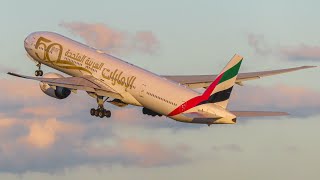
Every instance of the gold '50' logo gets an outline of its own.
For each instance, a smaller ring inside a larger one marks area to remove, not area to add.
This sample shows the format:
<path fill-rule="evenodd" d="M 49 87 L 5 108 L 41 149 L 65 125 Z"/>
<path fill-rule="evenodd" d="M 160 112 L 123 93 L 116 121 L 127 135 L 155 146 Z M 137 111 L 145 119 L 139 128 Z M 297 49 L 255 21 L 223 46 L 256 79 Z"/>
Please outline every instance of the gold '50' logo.
<path fill-rule="evenodd" d="M 62 45 L 61 45 L 57 43 L 51 43 L 52 41 L 43 37 L 40 37 L 37 41 L 35 47 L 35 49 L 39 50 L 43 50 L 43 53 L 38 53 L 36 52 L 35 54 L 40 60 L 54 62 L 61 60 L 62 53 L 63 49 Z M 41 54 L 43 55 L 38 55 Z"/>

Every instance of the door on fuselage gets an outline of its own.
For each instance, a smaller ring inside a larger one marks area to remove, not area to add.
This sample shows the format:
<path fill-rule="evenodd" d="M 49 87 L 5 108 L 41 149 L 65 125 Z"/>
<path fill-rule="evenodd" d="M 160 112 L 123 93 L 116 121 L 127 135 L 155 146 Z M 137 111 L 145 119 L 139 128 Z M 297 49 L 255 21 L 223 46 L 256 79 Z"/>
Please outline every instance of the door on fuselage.
<path fill-rule="evenodd" d="M 144 97 L 145 93 L 146 85 L 144 84 L 142 84 L 140 93 L 140 97 Z"/>

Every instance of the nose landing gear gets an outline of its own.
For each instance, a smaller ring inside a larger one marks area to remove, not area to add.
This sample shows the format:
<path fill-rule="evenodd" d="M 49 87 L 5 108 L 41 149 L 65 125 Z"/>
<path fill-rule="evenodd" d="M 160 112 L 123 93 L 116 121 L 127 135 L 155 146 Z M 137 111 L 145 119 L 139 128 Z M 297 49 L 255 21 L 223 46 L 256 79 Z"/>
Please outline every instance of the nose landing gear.
<path fill-rule="evenodd" d="M 108 110 L 105 109 L 103 103 L 104 105 L 104 103 L 108 98 L 104 100 L 102 99 L 105 97 L 101 96 L 97 96 L 97 98 L 98 108 L 96 109 L 92 108 L 90 111 L 90 113 L 93 117 L 94 116 L 102 118 L 105 117 L 110 118 L 111 116 L 111 112 L 112 111 Z"/>
<path fill-rule="evenodd" d="M 39 63 L 36 65 L 38 68 L 39 69 L 35 71 L 35 76 L 43 76 L 43 71 L 41 69 L 41 63 Z"/>

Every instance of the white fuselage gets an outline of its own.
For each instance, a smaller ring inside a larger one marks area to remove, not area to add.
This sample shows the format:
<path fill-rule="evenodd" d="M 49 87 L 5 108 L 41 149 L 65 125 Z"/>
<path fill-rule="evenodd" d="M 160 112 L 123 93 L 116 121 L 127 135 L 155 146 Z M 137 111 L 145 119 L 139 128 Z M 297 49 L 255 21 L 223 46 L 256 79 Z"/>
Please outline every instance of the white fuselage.
<path fill-rule="evenodd" d="M 117 92 L 123 97 L 122 101 L 126 103 L 138 106 L 142 106 L 160 114 L 167 115 L 189 99 L 200 95 L 199 93 L 175 82 L 171 81 L 153 73 L 112 56 L 80 43 L 55 33 L 49 32 L 37 32 L 29 35 L 25 41 L 25 47 L 28 53 L 34 60 L 72 76 L 80 77 L 78 76 L 90 75 L 101 81 L 101 83 L 110 87 Z M 188 112 L 205 111 L 209 111 L 218 115 L 223 115 L 220 113 L 227 113 L 227 111 L 221 110 L 213 104 L 204 104 L 188 110 Z M 169 117 L 178 121 L 189 122 L 193 119 L 186 117 L 182 113 Z"/>

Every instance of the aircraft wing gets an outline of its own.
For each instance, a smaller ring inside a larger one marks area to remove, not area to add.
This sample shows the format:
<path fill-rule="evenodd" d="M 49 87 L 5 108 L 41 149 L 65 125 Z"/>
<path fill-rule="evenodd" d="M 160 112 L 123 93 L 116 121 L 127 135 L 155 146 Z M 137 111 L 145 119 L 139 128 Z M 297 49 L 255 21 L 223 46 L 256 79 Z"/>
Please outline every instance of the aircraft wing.
<path fill-rule="evenodd" d="M 229 111 L 233 114 L 238 117 L 256 117 L 277 116 L 285 116 L 289 115 L 288 113 L 284 112 L 280 112 L 264 111 Z"/>
<path fill-rule="evenodd" d="M 110 97 L 120 99 L 122 99 L 122 96 L 110 87 L 104 84 L 103 84 L 97 79 L 91 76 L 72 77 L 56 78 L 52 78 L 34 77 L 22 75 L 10 72 L 7 73 L 10 75 L 15 76 L 21 78 L 29 79 L 38 81 L 49 84 L 51 86 L 56 86 L 68 88 L 72 90 L 83 90 L 89 92 L 93 92 L 97 94 L 97 95 Z"/>
<path fill-rule="evenodd" d="M 209 86 L 215 79 L 217 75 L 179 75 L 177 76 L 162 76 L 167 79 L 186 85 L 191 88 L 205 88 Z M 317 67 L 315 66 L 303 66 L 299 67 L 284 69 L 267 71 L 253 72 L 243 73 L 239 73 L 236 82 L 238 85 L 242 85 L 242 82 L 257 79 L 268 76 L 276 75 L 299 70 Z"/>

